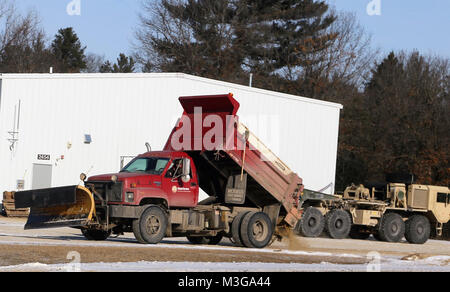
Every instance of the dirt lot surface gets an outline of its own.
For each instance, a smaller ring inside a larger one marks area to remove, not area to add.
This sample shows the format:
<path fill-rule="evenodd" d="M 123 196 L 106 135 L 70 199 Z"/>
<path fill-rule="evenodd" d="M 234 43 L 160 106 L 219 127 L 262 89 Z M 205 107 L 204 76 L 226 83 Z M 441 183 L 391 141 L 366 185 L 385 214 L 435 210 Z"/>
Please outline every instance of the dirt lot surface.
<path fill-rule="evenodd" d="M 424 245 L 412 245 L 405 242 L 401 243 L 392 243 L 378 242 L 373 239 L 365 240 L 334 240 L 327 238 L 308 239 L 292 236 L 261 250 L 240 248 L 234 247 L 227 239 L 217 246 L 199 246 L 190 244 L 185 238 L 176 238 L 166 239 L 159 245 L 142 245 L 137 243 L 132 234 L 128 233 L 117 238 L 111 238 L 105 241 L 99 242 L 85 240 L 78 229 L 67 228 L 40 230 L 22 230 L 25 220 L 0 217 L 0 267 L 22 265 L 31 263 L 52 264 L 64 264 L 70 262 L 67 255 L 72 251 L 79 252 L 81 263 L 91 263 L 146 262 L 188 262 L 211 263 L 259 263 L 302 264 L 310 265 L 327 263 L 331 265 L 365 265 L 371 261 L 370 252 L 378 252 L 383 258 L 401 260 L 407 260 L 426 259 L 432 257 L 445 258 L 439 264 L 450 271 L 450 242 L 438 241 L 430 241 Z"/>

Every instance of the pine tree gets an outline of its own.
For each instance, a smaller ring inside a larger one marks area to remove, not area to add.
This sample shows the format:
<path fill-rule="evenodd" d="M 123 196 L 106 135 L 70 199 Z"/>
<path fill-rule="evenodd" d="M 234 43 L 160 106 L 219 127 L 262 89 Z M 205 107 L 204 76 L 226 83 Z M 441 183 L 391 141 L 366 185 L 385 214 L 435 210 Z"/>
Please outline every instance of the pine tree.
<path fill-rule="evenodd" d="M 124 54 L 122 52 L 119 56 L 118 60 L 117 58 L 117 63 L 113 65 L 112 70 L 113 73 L 130 73 L 134 72 L 135 68 L 135 62 L 133 58 L 134 57 L 128 57 Z"/>
<path fill-rule="evenodd" d="M 86 47 L 82 47 L 81 41 L 79 39 L 77 35 L 71 27 L 67 27 L 69 28 L 60 29 L 54 39 L 51 45 L 52 51 L 54 55 L 59 62 L 59 68 L 57 68 L 60 72 L 67 73 L 79 73 L 81 70 L 86 68 L 85 53 Z"/>
<path fill-rule="evenodd" d="M 313 64 L 311 54 L 328 46 L 333 35 L 327 34 L 326 30 L 334 20 L 333 16 L 327 15 L 328 7 L 324 1 L 308 0 L 189 0 L 185 1 L 163 0 L 154 5 L 150 0 L 144 8 L 150 16 L 141 16 L 141 28 L 137 34 L 140 45 L 139 54 L 139 62 L 149 68 L 164 71 L 181 72 L 223 80 L 247 84 L 249 71 L 264 76 L 268 76 L 282 69 L 294 70 L 299 67 L 310 68 Z"/>
<path fill-rule="evenodd" d="M 135 62 L 133 58 L 134 57 L 127 57 L 125 54 L 121 53 L 117 59 L 117 63 L 113 64 L 112 65 L 110 61 L 103 62 L 105 63 L 100 67 L 100 72 L 103 73 L 131 73 L 135 71 Z"/>

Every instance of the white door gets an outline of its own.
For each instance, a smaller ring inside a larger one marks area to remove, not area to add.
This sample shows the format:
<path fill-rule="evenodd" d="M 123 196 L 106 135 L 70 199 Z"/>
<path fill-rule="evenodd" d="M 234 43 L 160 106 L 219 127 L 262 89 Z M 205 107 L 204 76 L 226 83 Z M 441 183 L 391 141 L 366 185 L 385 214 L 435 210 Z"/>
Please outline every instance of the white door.
<path fill-rule="evenodd" d="M 52 165 L 40 164 L 33 164 L 32 186 L 32 189 L 40 189 L 49 188 L 51 187 L 52 179 Z"/>

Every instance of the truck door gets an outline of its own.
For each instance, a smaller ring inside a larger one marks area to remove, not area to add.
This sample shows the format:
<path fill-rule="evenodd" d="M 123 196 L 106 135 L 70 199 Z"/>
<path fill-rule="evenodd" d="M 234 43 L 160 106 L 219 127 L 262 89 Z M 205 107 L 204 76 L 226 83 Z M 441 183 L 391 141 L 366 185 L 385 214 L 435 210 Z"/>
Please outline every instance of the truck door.
<path fill-rule="evenodd" d="M 450 208 L 450 195 L 448 192 L 444 191 L 437 191 L 435 207 L 433 211 L 433 212 L 435 216 L 440 222 L 445 223 L 449 220 Z"/>
<path fill-rule="evenodd" d="M 183 159 L 178 158 L 172 160 L 168 169 L 163 177 L 163 187 L 167 194 L 169 201 L 170 206 L 179 207 L 195 207 L 198 202 L 198 197 L 199 191 L 197 178 L 196 173 L 192 171 L 192 160 L 191 163 L 191 180 L 188 182 L 183 182 L 181 175 L 183 167 Z"/>

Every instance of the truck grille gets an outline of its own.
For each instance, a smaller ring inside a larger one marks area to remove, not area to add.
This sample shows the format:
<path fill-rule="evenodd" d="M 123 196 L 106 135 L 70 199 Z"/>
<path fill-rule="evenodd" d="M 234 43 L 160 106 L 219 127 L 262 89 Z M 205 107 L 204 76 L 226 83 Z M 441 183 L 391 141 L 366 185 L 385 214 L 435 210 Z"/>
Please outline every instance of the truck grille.
<path fill-rule="evenodd" d="M 123 200 L 122 189 L 122 183 L 118 182 L 117 183 L 107 182 L 86 182 L 86 186 L 91 189 L 91 191 L 95 192 L 94 196 L 95 200 L 98 200 L 98 196 L 99 196 L 104 200 L 108 202 L 122 202 Z"/>

